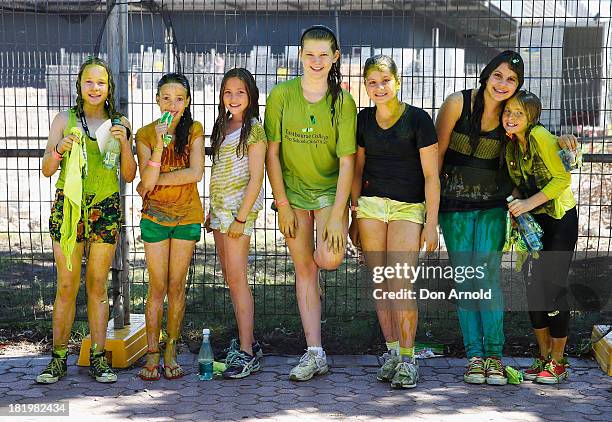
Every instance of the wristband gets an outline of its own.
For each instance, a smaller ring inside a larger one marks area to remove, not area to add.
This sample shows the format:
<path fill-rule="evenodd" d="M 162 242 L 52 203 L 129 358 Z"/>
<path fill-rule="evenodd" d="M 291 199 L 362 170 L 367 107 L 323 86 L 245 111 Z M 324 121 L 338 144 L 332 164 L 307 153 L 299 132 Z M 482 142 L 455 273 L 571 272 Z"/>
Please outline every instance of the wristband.
<path fill-rule="evenodd" d="M 281 206 L 287 205 L 289 204 L 288 200 L 280 201 L 280 202 L 275 200 L 274 202 L 277 208 Z"/>
<path fill-rule="evenodd" d="M 163 152 L 164 148 L 163 146 L 161 147 L 159 147 L 157 146 L 153 148 L 153 151 L 156 152 Z"/>
<path fill-rule="evenodd" d="M 59 160 L 62 160 L 64 157 L 58 152 L 57 147 L 58 144 L 56 144 L 52 152 L 55 158 Z"/>
<path fill-rule="evenodd" d="M 160 162 L 156 162 L 151 160 L 149 160 L 147 164 L 148 166 L 160 168 L 161 167 L 161 163 Z"/>
<path fill-rule="evenodd" d="M 236 217 L 234 217 L 234 221 L 235 221 L 241 224 L 246 224 L 246 220 L 244 221 L 240 220 Z"/>

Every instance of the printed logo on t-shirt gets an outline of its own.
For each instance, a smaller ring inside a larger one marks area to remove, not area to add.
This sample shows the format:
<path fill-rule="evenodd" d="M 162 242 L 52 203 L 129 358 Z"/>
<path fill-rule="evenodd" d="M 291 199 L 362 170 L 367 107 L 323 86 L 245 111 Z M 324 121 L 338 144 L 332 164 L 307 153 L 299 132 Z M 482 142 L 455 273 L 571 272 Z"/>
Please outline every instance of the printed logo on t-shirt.
<path fill-rule="evenodd" d="M 304 144 L 327 144 L 329 139 L 329 135 L 318 133 L 313 133 L 313 128 L 304 128 L 299 132 L 287 129 L 285 131 L 285 139 L 291 142 L 299 143 Z"/>

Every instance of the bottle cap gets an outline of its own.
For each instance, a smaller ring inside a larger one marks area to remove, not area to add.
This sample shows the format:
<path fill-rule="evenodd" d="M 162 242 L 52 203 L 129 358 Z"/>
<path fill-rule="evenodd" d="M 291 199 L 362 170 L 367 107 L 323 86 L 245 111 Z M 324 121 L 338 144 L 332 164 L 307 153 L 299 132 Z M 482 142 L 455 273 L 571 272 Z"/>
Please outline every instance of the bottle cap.
<path fill-rule="evenodd" d="M 208 336 L 206 335 L 210 335 L 210 330 L 208 329 L 203 329 L 203 335 Z"/>
<path fill-rule="evenodd" d="M 509 203 L 513 201 L 514 199 L 515 198 L 511 195 L 509 195 L 506 199 L 507 202 Z"/>

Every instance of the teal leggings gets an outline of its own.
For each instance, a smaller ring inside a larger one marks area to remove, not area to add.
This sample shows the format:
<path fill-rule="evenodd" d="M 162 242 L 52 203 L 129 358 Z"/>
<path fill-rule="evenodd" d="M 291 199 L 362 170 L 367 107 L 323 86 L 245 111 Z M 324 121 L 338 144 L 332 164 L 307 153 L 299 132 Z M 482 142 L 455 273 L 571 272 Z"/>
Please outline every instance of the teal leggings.
<path fill-rule="evenodd" d="M 464 344 L 468 359 L 475 356 L 484 357 L 501 357 L 504 342 L 503 323 L 504 314 L 502 293 L 499 280 L 502 247 L 505 241 L 506 209 L 502 208 L 495 209 L 457 212 L 441 212 L 439 216 L 440 224 L 452 266 L 456 268 L 462 266 L 481 267 L 485 277 L 466 279 L 460 284 L 456 279 L 455 288 L 457 292 L 477 292 L 481 289 L 491 290 L 491 299 L 459 299 L 457 312 L 463 336 Z"/>

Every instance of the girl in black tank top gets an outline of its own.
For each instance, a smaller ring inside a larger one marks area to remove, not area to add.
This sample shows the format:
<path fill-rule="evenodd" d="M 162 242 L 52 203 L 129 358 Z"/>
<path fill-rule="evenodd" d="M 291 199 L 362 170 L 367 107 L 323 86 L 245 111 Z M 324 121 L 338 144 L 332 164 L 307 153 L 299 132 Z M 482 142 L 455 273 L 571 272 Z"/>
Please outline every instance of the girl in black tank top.
<path fill-rule="evenodd" d="M 502 157 L 506 138 L 499 120 L 504 104 L 523 83 L 523 62 L 519 55 L 511 51 L 506 51 L 493 59 L 483 70 L 480 76 L 480 84 L 472 104 L 472 89 L 454 93 L 446 99 L 439 113 L 436 124 L 439 142 L 439 162 L 442 166 L 441 177 L 441 199 L 439 220 L 451 262 L 457 273 L 466 268 L 483 271 L 483 276 L 462 280 L 457 279 L 454 289 L 468 296 L 482 290 L 490 294 L 480 299 L 459 299 L 457 310 L 468 360 L 467 370 L 463 376 L 466 383 L 503 385 L 508 382 L 501 359 L 504 342 L 503 323 L 504 314 L 503 295 L 499 281 L 499 271 L 501 260 L 501 251 L 505 237 L 505 222 L 506 218 L 505 197 L 511 193 L 511 184 Z"/>

